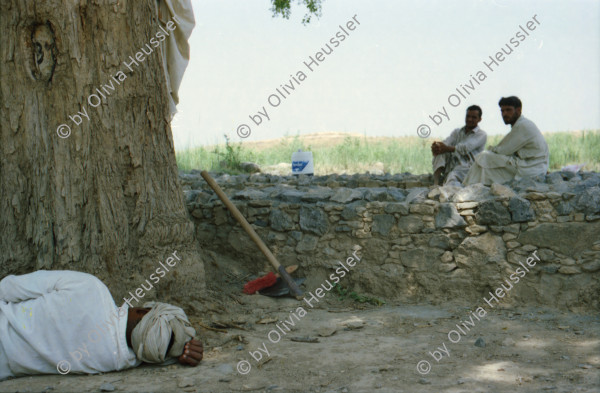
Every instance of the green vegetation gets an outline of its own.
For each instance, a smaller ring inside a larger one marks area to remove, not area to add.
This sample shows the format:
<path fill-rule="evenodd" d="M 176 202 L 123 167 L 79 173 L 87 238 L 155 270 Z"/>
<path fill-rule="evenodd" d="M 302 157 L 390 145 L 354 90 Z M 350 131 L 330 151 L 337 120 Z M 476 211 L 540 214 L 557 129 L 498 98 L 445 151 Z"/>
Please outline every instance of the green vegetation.
<path fill-rule="evenodd" d="M 334 287 L 337 292 L 339 296 L 339 301 L 349 298 L 361 303 L 368 303 L 372 304 L 376 306 L 380 306 L 387 303 L 386 302 L 377 298 L 367 296 L 358 294 L 353 291 L 348 294 L 348 289 L 344 288 L 338 284 L 335 284 Z"/>
<path fill-rule="evenodd" d="M 189 149 L 177 152 L 177 163 L 180 170 L 202 169 L 233 174 L 240 173 L 239 163 L 246 161 L 254 162 L 262 167 L 291 162 L 291 154 L 299 149 L 312 151 L 315 164 L 315 175 L 335 173 L 365 173 L 377 162 L 383 163 L 384 171 L 391 174 L 407 172 L 414 174 L 431 173 L 431 155 L 430 146 L 433 139 L 424 139 L 417 137 L 380 138 L 374 137 L 345 137 L 341 143 L 330 143 L 319 146 L 306 145 L 301 137 L 297 136 L 293 138 L 284 138 L 268 147 L 261 149 L 247 147 L 241 143 L 232 143 L 226 138 L 226 144 L 208 148 L 202 147 Z M 593 131 L 549 133 L 545 134 L 550 150 L 550 170 L 557 170 L 566 165 L 573 164 L 586 164 L 585 170 L 600 171 L 600 130 Z M 502 134 L 488 137 L 488 145 L 495 145 L 501 140 Z"/>

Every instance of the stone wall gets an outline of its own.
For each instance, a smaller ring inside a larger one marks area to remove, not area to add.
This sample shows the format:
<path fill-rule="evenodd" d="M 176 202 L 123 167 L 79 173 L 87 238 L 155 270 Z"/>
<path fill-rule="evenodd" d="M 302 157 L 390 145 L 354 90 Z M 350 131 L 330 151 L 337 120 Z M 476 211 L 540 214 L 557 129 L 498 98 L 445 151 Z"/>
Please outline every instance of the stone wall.
<path fill-rule="evenodd" d="M 534 252 L 541 260 L 507 292 L 501 304 L 536 304 L 577 310 L 600 309 L 600 174 L 556 172 L 542 178 L 514 181 L 505 186 L 431 187 L 430 175 L 337 175 L 317 177 L 285 177 L 261 174 L 233 176 L 221 175 L 214 178 L 283 265 L 297 264 L 301 267 L 296 275 L 306 277 L 309 290 L 325 282 L 330 273 L 357 248 L 362 259 L 340 285 L 385 299 L 438 302 L 450 299 L 478 304 L 503 283 L 507 288 L 509 276 Z M 251 273 L 268 270 L 264 257 L 198 173 L 180 174 L 186 195 L 188 209 L 194 220 L 197 238 L 203 248 L 234 257 Z"/>

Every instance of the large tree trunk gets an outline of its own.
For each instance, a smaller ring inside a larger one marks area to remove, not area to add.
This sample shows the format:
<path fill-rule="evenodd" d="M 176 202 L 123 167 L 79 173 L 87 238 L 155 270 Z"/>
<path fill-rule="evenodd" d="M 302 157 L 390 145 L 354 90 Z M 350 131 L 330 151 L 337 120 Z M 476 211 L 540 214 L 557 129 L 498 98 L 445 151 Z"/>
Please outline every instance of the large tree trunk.
<path fill-rule="evenodd" d="M 145 298 L 170 294 L 177 298 L 204 288 L 204 271 L 192 224 L 187 213 L 179 181 L 169 120 L 169 110 L 165 76 L 158 47 L 131 71 L 125 64 L 159 32 L 155 0 L 47 0 L 3 0 L 0 4 L 0 150 L 0 278 L 13 273 L 23 273 L 41 269 L 72 269 L 95 274 L 108 284 L 117 300 L 136 288 L 175 250 L 183 259 L 155 288 L 156 292 Z M 71 136 L 62 139 L 67 128 L 57 129 L 62 123 L 70 126 Z M 79 112 L 86 112 L 90 119 L 73 116 Z M 103 101 L 99 106 L 96 98 L 87 99 L 94 93 Z M 126 78 L 120 81 L 117 74 L 120 70 Z M 114 90 L 101 87 L 112 83 Z"/>

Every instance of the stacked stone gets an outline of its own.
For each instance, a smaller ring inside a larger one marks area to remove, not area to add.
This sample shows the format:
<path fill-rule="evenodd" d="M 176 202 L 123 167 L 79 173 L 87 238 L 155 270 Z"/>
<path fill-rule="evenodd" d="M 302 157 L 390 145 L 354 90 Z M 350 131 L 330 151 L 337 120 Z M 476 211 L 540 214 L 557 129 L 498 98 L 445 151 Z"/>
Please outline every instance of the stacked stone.
<path fill-rule="evenodd" d="M 431 175 L 336 175 L 317 177 L 284 177 L 260 174 L 232 176 L 214 176 L 216 180 L 284 265 L 299 263 L 310 285 L 320 283 L 355 244 L 359 245 L 366 263 L 360 265 L 347 281 L 353 288 L 376 296 L 416 300 L 450 299 L 460 296 L 462 300 L 479 298 L 491 288 L 496 288 L 509 272 L 513 272 L 526 257 L 536 250 L 542 261 L 511 294 L 513 301 L 568 307 L 599 308 L 600 301 L 600 174 L 556 172 L 540 178 L 514 181 L 506 185 L 455 187 L 431 187 Z M 214 193 L 197 173 L 181 175 L 187 199 L 187 205 L 196 225 L 198 239 L 204 248 L 258 261 L 264 259 Z"/>

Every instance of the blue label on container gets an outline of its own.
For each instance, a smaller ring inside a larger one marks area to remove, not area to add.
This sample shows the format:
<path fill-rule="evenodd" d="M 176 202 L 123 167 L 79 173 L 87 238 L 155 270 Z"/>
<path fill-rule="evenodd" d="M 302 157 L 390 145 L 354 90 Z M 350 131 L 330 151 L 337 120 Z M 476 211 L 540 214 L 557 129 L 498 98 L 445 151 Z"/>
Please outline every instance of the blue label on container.
<path fill-rule="evenodd" d="M 309 161 L 292 161 L 292 171 L 295 172 L 300 172 L 308 165 Z"/>

